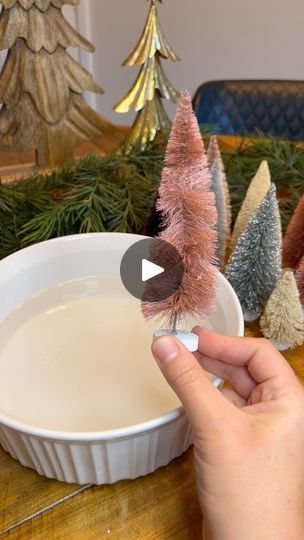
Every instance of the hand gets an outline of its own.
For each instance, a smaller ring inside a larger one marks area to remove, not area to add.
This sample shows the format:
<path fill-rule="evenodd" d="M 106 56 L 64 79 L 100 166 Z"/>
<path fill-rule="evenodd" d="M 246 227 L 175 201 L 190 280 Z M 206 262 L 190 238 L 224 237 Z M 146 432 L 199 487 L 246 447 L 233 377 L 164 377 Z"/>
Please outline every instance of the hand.
<path fill-rule="evenodd" d="M 280 353 L 265 339 L 227 337 L 207 331 L 198 327 L 193 330 L 199 335 L 199 352 L 193 355 L 173 336 L 165 336 L 158 339 L 152 344 L 152 351 L 165 377 L 182 402 L 192 425 L 194 440 L 194 450 L 198 491 L 201 506 L 204 516 L 204 537 L 219 540 L 304 540 L 304 390 L 291 368 Z M 211 384 L 204 369 L 228 381 L 232 387 L 218 390 Z"/>

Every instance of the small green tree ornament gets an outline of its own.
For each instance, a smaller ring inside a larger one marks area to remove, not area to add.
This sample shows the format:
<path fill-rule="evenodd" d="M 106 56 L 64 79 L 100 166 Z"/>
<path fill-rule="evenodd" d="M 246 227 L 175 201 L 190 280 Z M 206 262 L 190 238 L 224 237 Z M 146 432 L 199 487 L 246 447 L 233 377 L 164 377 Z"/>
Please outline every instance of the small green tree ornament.
<path fill-rule="evenodd" d="M 294 275 L 292 271 L 286 271 L 279 280 L 266 305 L 265 310 L 260 322 L 261 329 L 265 337 L 271 340 L 274 345 L 280 350 L 284 350 L 295 347 L 302 344 L 304 340 L 304 326 L 302 314 L 302 309 L 299 294 Z"/>
<path fill-rule="evenodd" d="M 258 207 L 256 212 L 241 235 L 226 267 L 226 276 L 234 289 L 241 303 L 245 321 L 255 321 L 261 314 L 281 274 L 281 247 L 282 239 L 280 223 L 278 217 L 279 213 L 275 185 L 272 184 L 265 197 Z"/>

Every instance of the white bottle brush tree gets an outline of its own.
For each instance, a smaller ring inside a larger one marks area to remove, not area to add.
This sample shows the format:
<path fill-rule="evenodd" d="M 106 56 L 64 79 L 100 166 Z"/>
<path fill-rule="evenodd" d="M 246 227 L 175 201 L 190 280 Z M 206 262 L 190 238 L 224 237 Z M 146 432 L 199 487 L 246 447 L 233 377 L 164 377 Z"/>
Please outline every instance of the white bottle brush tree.
<path fill-rule="evenodd" d="M 213 162 L 211 169 L 212 188 L 215 194 L 216 201 L 217 215 L 217 250 L 216 252 L 220 267 L 223 267 L 225 263 L 225 259 L 226 249 L 228 241 L 227 228 L 227 207 L 225 190 L 223 180 L 223 175 L 220 158 L 216 158 Z"/>
<path fill-rule="evenodd" d="M 264 336 L 271 340 L 276 347 L 280 350 L 284 350 L 289 348 L 293 348 L 303 343 L 304 339 L 304 327 L 299 293 L 293 272 L 291 271 L 286 271 L 279 280 L 266 305 L 265 311 L 261 318 L 260 325 Z"/>
<path fill-rule="evenodd" d="M 255 213 L 259 205 L 265 197 L 271 185 L 271 177 L 267 161 L 262 161 L 255 175 L 251 181 L 247 190 L 246 194 L 234 225 L 231 243 L 232 243 L 232 248 L 234 248 L 240 236 L 252 217 Z"/>
<path fill-rule="evenodd" d="M 221 218 L 226 220 L 226 243 L 230 242 L 232 220 L 231 201 L 230 192 L 224 165 L 218 142 L 216 135 L 212 135 L 210 138 L 207 153 L 207 157 L 209 165 L 211 170 L 216 161 L 218 162 L 221 172 L 220 176 L 221 182 L 221 191 L 224 193 L 221 196 L 224 200 L 225 205 L 222 211 Z"/>

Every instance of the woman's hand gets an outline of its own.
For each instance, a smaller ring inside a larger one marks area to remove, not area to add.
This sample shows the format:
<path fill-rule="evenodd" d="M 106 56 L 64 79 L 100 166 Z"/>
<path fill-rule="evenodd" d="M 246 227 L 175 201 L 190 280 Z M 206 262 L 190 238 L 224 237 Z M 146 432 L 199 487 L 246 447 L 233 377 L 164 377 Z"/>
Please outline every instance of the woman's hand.
<path fill-rule="evenodd" d="M 263 339 L 227 337 L 198 328 L 193 329 L 199 336 L 199 352 L 193 355 L 173 336 L 165 336 L 158 339 L 152 344 L 152 351 L 165 377 L 182 402 L 188 415 L 193 429 L 197 484 L 200 501 L 204 516 L 205 537 L 219 540 L 304 540 L 304 390 L 290 366 L 270 343 Z M 228 381 L 232 388 L 225 388 L 219 391 L 210 382 L 204 369 Z"/>

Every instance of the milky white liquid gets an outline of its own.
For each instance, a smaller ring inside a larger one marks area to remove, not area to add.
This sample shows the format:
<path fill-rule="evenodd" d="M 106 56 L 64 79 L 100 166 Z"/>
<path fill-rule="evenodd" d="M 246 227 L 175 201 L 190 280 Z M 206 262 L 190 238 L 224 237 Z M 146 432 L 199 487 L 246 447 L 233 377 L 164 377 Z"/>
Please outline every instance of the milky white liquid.
<path fill-rule="evenodd" d="M 11 312 L 0 324 L 0 412 L 31 425 L 48 429 L 68 431 L 96 431 L 124 427 L 152 419 L 180 406 L 179 401 L 160 373 L 150 351 L 153 330 L 158 327 L 146 324 L 140 310 L 140 302 L 126 292 L 119 279 L 93 277 L 56 286 L 41 293 Z"/>

